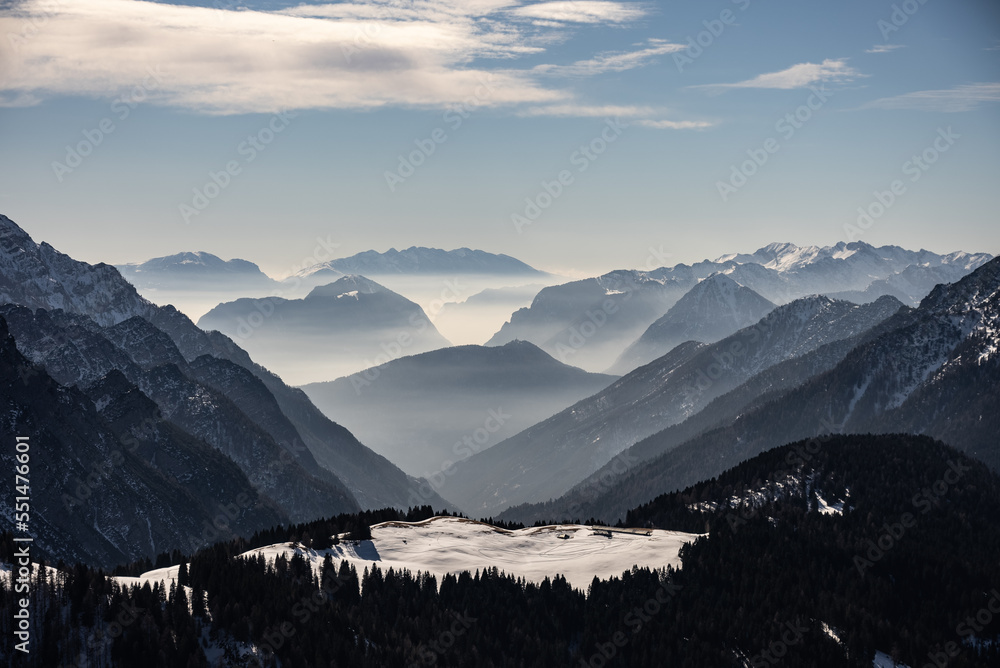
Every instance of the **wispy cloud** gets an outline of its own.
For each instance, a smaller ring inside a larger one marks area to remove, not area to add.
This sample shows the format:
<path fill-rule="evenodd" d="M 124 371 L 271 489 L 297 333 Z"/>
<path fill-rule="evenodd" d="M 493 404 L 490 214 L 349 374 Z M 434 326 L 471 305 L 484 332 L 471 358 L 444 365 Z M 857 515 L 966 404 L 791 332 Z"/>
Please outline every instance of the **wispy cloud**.
<path fill-rule="evenodd" d="M 650 39 L 645 47 L 634 51 L 618 52 L 608 52 L 600 54 L 591 59 L 578 61 L 569 65 L 561 65 L 545 64 L 536 66 L 533 71 L 538 73 L 563 76 L 587 76 L 611 72 L 620 72 L 647 65 L 655 60 L 657 56 L 673 53 L 684 50 L 687 46 L 673 43 L 658 39 Z"/>
<path fill-rule="evenodd" d="M 674 130 L 693 129 L 703 129 L 714 126 L 716 123 L 705 121 L 683 121 L 661 120 L 640 120 L 635 123 L 642 126 L 655 129 L 670 129 Z"/>
<path fill-rule="evenodd" d="M 875 45 L 871 48 L 866 50 L 865 53 L 871 54 L 875 54 L 888 53 L 901 48 L 905 48 L 905 45 L 893 44 L 882 44 L 878 45 Z"/>
<path fill-rule="evenodd" d="M 526 117 L 597 117 L 639 119 L 633 121 L 636 125 L 654 129 L 671 129 L 675 130 L 702 129 L 714 126 L 713 122 L 697 120 L 653 120 L 648 117 L 662 116 L 666 114 L 664 110 L 647 106 L 629 105 L 586 105 L 565 103 L 530 107 L 519 111 L 518 115 Z"/>
<path fill-rule="evenodd" d="M 1000 102 L 1000 83 L 976 83 L 963 85 L 948 89 L 918 91 L 897 96 L 878 99 L 863 105 L 863 108 L 894 109 L 903 109 L 936 112 L 961 112 L 972 111 L 987 103 Z"/>
<path fill-rule="evenodd" d="M 819 83 L 850 81 L 863 75 L 855 69 L 847 65 L 847 59 L 828 59 L 820 63 L 801 63 L 777 72 L 763 74 L 745 81 L 734 83 L 710 84 L 692 87 L 708 89 L 718 92 L 730 89 L 744 88 L 763 89 L 796 89 Z"/>
<path fill-rule="evenodd" d="M 510 10 L 511 14 L 520 17 L 550 21 L 584 23 L 621 23 L 638 19 L 646 15 L 646 11 L 637 3 L 625 3 L 600 0 L 585 0 L 565 1 L 540 2 Z"/>
<path fill-rule="evenodd" d="M 37 105 L 40 101 L 40 99 L 28 93 L 12 93 L 0 92 L 0 108 L 6 108 L 29 107 Z"/>
<path fill-rule="evenodd" d="M 278 11 L 222 9 L 137 0 L 28 0 L 0 10 L 0 34 L 28 35 L 25 39 L 0 40 L 0 105 L 33 104 L 52 95 L 78 95 L 109 98 L 144 81 L 148 67 L 160 68 L 164 75 L 158 87 L 149 93 L 151 102 L 211 114 L 271 112 L 281 109 L 363 109 L 387 106 L 450 106 L 476 96 L 480 105 L 497 107 L 550 104 L 573 100 L 573 95 L 551 79 L 590 67 L 595 71 L 619 71 L 640 65 L 676 47 L 656 41 L 635 52 L 606 54 L 547 73 L 510 66 L 516 58 L 539 53 L 574 28 L 572 24 L 626 22 L 646 14 L 637 4 L 591 0 L 524 4 L 519 0 L 377 0 L 297 6 Z M 25 25 L 42 27 L 25 32 Z"/>
<path fill-rule="evenodd" d="M 656 112 L 652 107 L 623 105 L 595 105 L 573 104 L 553 104 L 555 105 L 535 106 L 518 111 L 517 115 L 527 117 L 549 116 L 564 117 L 632 117 L 652 114 Z"/>

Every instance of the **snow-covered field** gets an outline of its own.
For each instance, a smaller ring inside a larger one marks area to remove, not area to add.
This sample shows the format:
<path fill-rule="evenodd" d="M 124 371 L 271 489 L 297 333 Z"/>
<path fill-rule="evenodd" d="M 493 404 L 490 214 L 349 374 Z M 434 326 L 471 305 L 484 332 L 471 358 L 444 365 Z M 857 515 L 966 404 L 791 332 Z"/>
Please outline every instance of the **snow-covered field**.
<path fill-rule="evenodd" d="M 282 553 L 289 557 L 297 551 L 310 558 L 317 569 L 328 552 L 336 564 L 343 559 L 353 563 L 359 572 L 376 563 L 383 571 L 390 568 L 427 572 L 440 579 L 447 573 L 472 572 L 491 567 L 536 583 L 558 574 L 563 575 L 572 586 L 585 591 L 595 576 L 602 579 L 620 575 L 634 565 L 651 568 L 680 567 L 678 554 L 681 546 L 697 538 L 696 534 L 654 530 L 648 536 L 614 532 L 612 538 L 595 534 L 590 527 L 579 525 L 562 525 L 507 531 L 474 521 L 457 518 L 438 517 L 418 523 L 390 522 L 372 526 L 372 540 L 358 543 L 343 543 L 325 551 L 305 550 L 288 542 L 252 550 L 247 555 L 264 554 L 269 562 Z"/>
<path fill-rule="evenodd" d="M 653 568 L 680 567 L 679 549 L 696 538 L 697 534 L 659 530 L 641 530 L 638 534 L 613 530 L 611 538 L 584 525 L 558 525 L 509 531 L 471 520 L 448 517 L 436 517 L 417 523 L 390 522 L 372 526 L 372 540 L 342 543 L 328 550 L 309 550 L 293 543 L 281 543 L 249 551 L 243 556 L 263 554 L 270 563 L 280 554 L 290 557 L 297 552 L 309 558 L 317 571 L 328 553 L 336 564 L 343 560 L 351 562 L 360 572 L 376 563 L 383 571 L 392 568 L 431 573 L 441 580 L 444 575 L 495 567 L 504 572 L 536 583 L 562 574 L 572 586 L 585 591 L 595 576 L 602 579 L 618 576 L 635 566 Z M 179 565 L 149 571 L 137 577 L 116 576 L 111 578 L 124 586 L 160 583 L 167 588 L 177 580 Z M 9 585 L 11 566 L 0 564 L 0 580 Z M 47 566 L 51 578 L 65 575 Z"/>
<path fill-rule="evenodd" d="M 172 583 L 176 583 L 179 571 L 179 566 L 172 566 L 149 571 L 137 577 L 117 576 L 112 578 L 124 587 L 131 587 L 134 585 L 141 587 L 147 583 L 152 587 L 155 583 L 160 582 L 168 589 Z M 186 589 L 190 594 L 190 587 Z"/>

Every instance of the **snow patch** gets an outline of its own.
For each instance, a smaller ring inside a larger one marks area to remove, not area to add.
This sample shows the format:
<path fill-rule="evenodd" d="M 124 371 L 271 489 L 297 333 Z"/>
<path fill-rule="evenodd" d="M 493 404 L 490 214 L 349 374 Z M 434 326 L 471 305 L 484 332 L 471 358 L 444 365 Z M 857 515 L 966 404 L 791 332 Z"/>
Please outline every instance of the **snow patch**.
<path fill-rule="evenodd" d="M 821 628 L 824 633 L 825 634 L 839 644 L 843 643 L 836 630 L 825 622 L 821 622 Z"/>
<path fill-rule="evenodd" d="M 816 493 L 818 511 L 822 514 L 827 515 L 842 515 L 843 513 L 844 506 L 843 502 L 832 504 L 827 503 L 823 497 Z"/>
<path fill-rule="evenodd" d="M 472 573 L 494 567 L 508 574 L 538 583 L 547 577 L 564 576 L 571 586 L 585 591 L 595 576 L 601 579 L 619 576 L 634 565 L 656 569 L 681 566 L 679 552 L 682 546 L 696 539 L 698 534 L 649 529 L 649 535 L 613 532 L 612 539 L 597 533 L 590 527 L 582 525 L 558 525 L 510 531 L 462 518 L 437 517 L 420 523 L 390 522 L 372 526 L 372 540 L 342 543 L 327 550 L 313 550 L 289 543 L 278 544 L 249 551 L 242 556 L 264 555 L 270 563 L 280 554 L 288 556 L 298 553 L 308 558 L 317 574 L 326 555 L 330 554 L 335 564 L 344 559 L 351 562 L 359 572 L 374 565 L 384 570 L 391 568 L 430 573 L 440 582 L 446 574 Z"/>
<path fill-rule="evenodd" d="M 894 662 L 890 655 L 883 652 L 877 652 L 873 660 L 873 668 L 911 668 L 905 664 Z"/>

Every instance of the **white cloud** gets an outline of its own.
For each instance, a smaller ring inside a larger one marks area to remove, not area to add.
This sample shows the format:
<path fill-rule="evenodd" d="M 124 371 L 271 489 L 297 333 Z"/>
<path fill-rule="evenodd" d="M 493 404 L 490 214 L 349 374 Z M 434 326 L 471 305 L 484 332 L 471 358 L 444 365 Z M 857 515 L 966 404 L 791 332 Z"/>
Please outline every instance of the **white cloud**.
<path fill-rule="evenodd" d="M 600 74 L 607 72 L 619 72 L 643 66 L 650 63 L 658 56 L 684 50 L 687 46 L 667 42 L 663 40 L 651 39 L 645 47 L 639 50 L 624 52 L 608 52 L 600 54 L 591 59 L 578 61 L 569 65 L 559 65 L 545 64 L 536 66 L 533 71 L 544 74 L 566 76 L 584 76 Z"/>
<path fill-rule="evenodd" d="M 573 99 L 571 93 L 540 82 L 540 72 L 506 66 L 510 60 L 544 51 L 546 45 L 566 34 L 566 22 L 620 22 L 641 16 L 644 11 L 629 3 L 591 1 L 538 3 L 524 6 L 517 0 L 378 0 L 292 7 L 276 12 L 174 5 L 144 0 L 30 0 L 0 10 L 0 33 L 15 38 L 0 40 L 0 105 L 31 104 L 51 95 L 81 95 L 110 99 L 145 81 L 149 66 L 164 73 L 148 95 L 154 103 L 214 114 L 272 112 L 280 109 L 373 108 L 387 105 L 444 107 L 476 98 L 477 104 L 490 106 L 556 103 Z M 596 56 L 592 67 L 618 71 L 639 65 L 672 47 L 652 42 L 640 52 Z M 534 25 L 531 20 L 560 23 L 558 28 Z M 489 76 L 489 90 L 481 84 Z"/>
<path fill-rule="evenodd" d="M 900 48 L 905 48 L 905 45 L 891 44 L 882 44 L 880 45 L 876 45 L 871 48 L 866 50 L 865 53 L 871 54 L 875 54 L 888 53 Z"/>
<path fill-rule="evenodd" d="M 975 110 L 985 103 L 1000 102 L 1000 83 L 977 83 L 962 85 L 949 89 L 918 91 L 898 96 L 883 98 L 865 104 L 862 108 L 897 109 L 904 109 L 937 112 L 962 112 Z"/>
<path fill-rule="evenodd" d="M 828 59 L 820 63 L 801 63 L 777 72 L 762 74 L 752 79 L 735 83 L 711 84 L 692 87 L 710 89 L 720 92 L 727 89 L 742 88 L 775 89 L 783 89 L 787 90 L 807 87 L 812 84 L 832 82 L 841 82 L 850 81 L 863 75 L 853 68 L 847 65 L 846 59 Z"/>
<path fill-rule="evenodd" d="M 663 111 L 647 106 L 625 105 L 584 105 L 566 103 L 531 107 L 518 112 L 519 116 L 534 117 L 550 116 L 555 117 L 594 117 L 617 118 L 632 118 L 662 115 Z M 701 129 L 712 127 L 715 123 L 704 121 L 651 120 L 647 118 L 642 118 L 633 122 L 641 126 L 656 129 Z"/>
<path fill-rule="evenodd" d="M 638 19 L 646 15 L 645 9 L 635 3 L 624 3 L 599 0 L 560 1 L 540 2 L 513 9 L 509 12 L 517 17 L 554 21 L 580 23 L 621 23 Z"/>
<path fill-rule="evenodd" d="M 639 120 L 636 124 L 646 127 L 657 129 L 672 129 L 676 130 L 685 129 L 703 129 L 714 126 L 714 123 L 705 121 L 682 121 L 660 120 Z"/>
<path fill-rule="evenodd" d="M 588 105 L 567 103 L 542 106 L 535 106 L 519 111 L 517 115 L 527 117 L 546 116 L 569 117 L 632 117 L 656 113 L 653 108 L 642 106 L 618 105 Z"/>

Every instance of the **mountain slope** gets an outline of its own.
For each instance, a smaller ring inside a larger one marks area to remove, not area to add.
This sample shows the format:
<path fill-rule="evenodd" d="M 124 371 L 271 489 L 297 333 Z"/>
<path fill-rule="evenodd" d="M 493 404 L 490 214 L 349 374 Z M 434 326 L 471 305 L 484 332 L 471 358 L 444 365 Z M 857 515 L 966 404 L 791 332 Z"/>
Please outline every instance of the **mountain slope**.
<path fill-rule="evenodd" d="M 241 371 L 243 384 L 231 393 L 236 403 L 210 385 L 200 383 L 169 337 L 138 316 L 102 330 L 84 316 L 67 314 L 59 309 L 51 314 L 42 309 L 33 313 L 26 307 L 3 305 L 0 309 L 17 341 L 20 352 L 45 367 L 59 383 L 88 389 L 97 384 L 104 384 L 110 375 L 119 374 L 156 405 L 163 417 L 192 436 L 206 442 L 237 464 L 258 491 L 272 498 L 288 517 L 298 521 L 327 514 L 358 509 L 356 502 L 340 480 L 329 471 L 320 467 L 305 449 L 293 456 L 288 455 L 290 443 L 280 443 L 248 417 L 267 415 L 275 400 L 249 372 L 227 361 L 204 356 L 219 365 Z M 254 390 L 267 396 L 250 404 L 246 399 L 248 391 Z"/>
<path fill-rule="evenodd" d="M 883 313 L 887 319 L 853 335 L 821 345 L 811 350 L 805 346 L 796 349 L 809 351 L 768 367 L 752 376 L 743 383 L 708 402 L 703 408 L 686 419 L 636 443 L 576 485 L 561 497 L 547 502 L 524 504 L 510 508 L 499 515 L 500 519 L 530 524 L 552 518 L 564 518 L 603 516 L 603 511 L 598 512 L 593 505 L 622 476 L 704 433 L 726 426 L 742 415 L 762 406 L 811 379 L 834 368 L 858 345 L 876 338 L 892 327 L 888 325 L 892 308 L 899 303 L 891 298 L 885 297 L 881 299 L 886 308 Z M 694 395 L 710 390 L 713 380 L 706 375 L 686 391 Z M 778 307 L 780 311 L 796 305 L 808 305 L 810 301 L 837 303 L 824 297 L 795 301 L 787 307 Z M 904 307 L 898 312 L 904 314 L 910 312 Z"/>
<path fill-rule="evenodd" d="M 884 279 L 875 281 L 863 291 L 851 291 L 830 295 L 839 298 L 847 299 L 861 303 L 873 300 L 884 295 L 891 295 L 912 306 L 918 306 L 920 301 L 930 293 L 936 285 L 958 281 L 970 271 L 965 263 L 934 265 L 909 265 L 903 270 Z M 968 263 L 975 264 L 976 260 Z"/>
<path fill-rule="evenodd" d="M 74 260 L 45 244 L 37 244 L 9 218 L 0 215 L 0 301 L 24 305 L 31 309 L 64 309 L 68 312 L 87 316 L 99 327 L 112 327 L 138 315 L 168 336 L 186 361 L 192 361 L 205 354 L 230 361 L 248 370 L 262 382 L 301 436 L 301 442 L 315 460 L 347 484 L 362 507 L 406 507 L 419 501 L 444 508 L 447 504 L 418 480 L 409 478 L 387 460 L 364 446 L 345 429 L 326 418 L 300 390 L 293 389 L 268 370 L 252 361 L 247 353 L 223 334 L 200 330 L 186 316 L 170 306 L 157 306 L 144 299 L 108 264 L 91 265 Z"/>
<path fill-rule="evenodd" d="M 451 345 L 438 332 L 419 305 L 367 278 L 352 275 L 315 288 L 303 299 L 266 298 L 258 299 L 242 299 L 218 305 L 199 320 L 200 327 L 219 331 L 238 340 L 253 357 L 286 378 L 294 378 L 298 383 L 326 381 L 375 365 L 379 357 L 391 359 L 400 355 L 420 353 Z"/>
<path fill-rule="evenodd" d="M 776 665 L 775 654 L 781 652 L 784 666 L 871 666 L 875 652 L 895 654 L 901 666 L 996 666 L 1000 660 L 995 641 L 1000 635 L 995 615 L 969 626 L 976 614 L 1000 603 L 996 584 L 1000 571 L 995 555 L 1000 551 L 1000 477 L 962 453 L 926 437 L 895 435 L 840 435 L 821 442 L 803 441 L 775 448 L 679 493 L 663 495 L 628 513 L 628 525 L 676 529 L 693 526 L 711 532 L 682 552 L 683 566 L 678 575 L 687 606 L 670 622 L 686 660 L 694 650 L 688 639 L 697 636 L 718 662 L 700 658 L 693 665 Z M 779 638 L 791 627 L 800 630 L 776 652 L 769 638 Z M 733 657 L 753 657 L 751 664 Z"/>
<path fill-rule="evenodd" d="M 36 545 L 51 558 L 109 565 L 155 555 L 166 548 L 199 546 L 223 504 L 233 509 L 207 538 L 252 532 L 286 518 L 269 500 L 259 496 L 235 466 L 205 444 L 195 440 L 161 420 L 151 403 L 124 387 L 111 388 L 124 377 L 112 377 L 97 391 L 104 414 L 99 413 L 92 400 L 76 389 L 59 385 L 40 367 L 31 363 L 18 351 L 4 320 L 0 317 L 0 426 L 5 434 L 30 438 L 31 522 L 29 526 Z M 13 471 L 14 447 L 4 448 L 0 460 Z M 4 530 L 12 530 L 13 504 L 3 514 Z M 123 404 L 136 401 L 142 404 L 135 413 L 120 414 Z"/>
<path fill-rule="evenodd" d="M 826 247 L 799 247 L 792 244 L 770 244 L 751 254 L 733 254 L 689 265 L 680 264 L 648 271 L 617 271 L 593 278 L 543 289 L 529 308 L 518 310 L 486 345 L 498 345 L 514 339 L 529 340 L 561 360 L 595 372 L 607 369 L 649 326 L 701 280 L 720 272 L 776 304 L 785 304 L 808 295 L 846 293 L 852 299 L 875 282 L 885 280 L 912 265 L 932 267 L 955 279 L 988 261 L 991 255 L 959 252 L 941 255 L 926 251 L 915 252 L 892 246 L 876 248 L 861 241 Z M 881 294 L 875 291 L 861 301 L 873 301 Z"/>
<path fill-rule="evenodd" d="M 752 290 L 741 285 L 724 274 L 715 274 L 697 284 L 662 316 L 651 324 L 638 340 L 631 344 L 608 372 L 624 374 L 659 357 L 681 343 L 692 340 L 704 343 L 713 343 L 733 333 L 758 321 L 776 306 Z"/>
<path fill-rule="evenodd" d="M 616 377 L 590 373 L 558 362 L 531 343 L 516 341 L 499 347 L 461 346 L 401 358 L 335 381 L 306 385 L 302 389 L 320 409 L 343 424 L 367 444 L 412 474 L 430 476 L 448 468 L 450 464 L 487 448 L 609 385 Z M 447 496 L 447 482 L 441 492 Z"/>
<path fill-rule="evenodd" d="M 383 275 L 396 274 L 420 274 L 443 275 L 465 274 L 524 275 L 539 275 L 543 273 L 510 256 L 465 248 L 448 251 L 440 249 L 413 246 L 401 251 L 391 248 L 387 252 L 367 251 L 344 258 L 339 258 L 305 268 L 296 274 L 302 279 L 316 276 L 335 277 L 340 274 Z"/>
<path fill-rule="evenodd" d="M 902 306 L 890 297 L 864 306 L 813 296 L 779 307 L 756 324 L 711 345 L 690 342 L 674 348 L 670 353 L 624 376 L 603 391 L 530 428 L 463 463 L 449 487 L 450 499 L 474 514 L 493 513 L 524 502 L 541 502 L 561 495 L 635 443 L 702 410 L 713 399 L 733 389 L 755 375 L 787 359 L 803 355 L 833 341 L 852 337 L 888 318 Z"/>
<path fill-rule="evenodd" d="M 995 435 L 1000 429 L 1000 365 L 998 327 L 1000 320 L 1000 259 L 994 259 L 954 284 L 937 286 L 915 311 L 899 314 L 885 323 L 885 333 L 856 347 L 834 368 L 744 414 L 728 424 L 702 434 L 621 477 L 583 506 L 600 516 L 613 517 L 661 492 L 677 489 L 712 476 L 739 461 L 781 443 L 833 432 L 886 433 L 903 430 L 949 440 L 952 445 L 1000 470 L 1000 454 Z M 646 447 L 654 447 L 663 436 L 655 433 Z"/>
<path fill-rule="evenodd" d="M 525 340 L 534 343 L 560 361 L 592 371 L 600 371 L 609 367 L 628 344 L 633 341 L 653 322 L 669 309 L 696 281 L 693 274 L 667 277 L 658 272 L 616 271 L 602 276 L 544 288 L 535 297 L 530 306 L 514 312 L 507 323 L 486 342 L 488 346 L 502 345 L 515 340 Z"/>
<path fill-rule="evenodd" d="M 275 287 L 279 284 L 265 275 L 255 263 L 240 259 L 223 260 L 213 254 L 202 251 L 180 253 L 168 256 L 153 258 L 141 263 L 114 265 L 121 275 L 139 289 L 196 290 L 222 291 L 229 289 L 262 288 Z"/>
<path fill-rule="evenodd" d="M 629 514 L 636 523 L 684 530 L 679 534 L 652 529 L 611 531 L 564 525 L 512 530 L 457 518 L 431 518 L 425 507 L 414 513 L 383 512 L 340 516 L 220 544 L 152 572 L 149 564 L 133 564 L 110 576 L 92 569 L 75 568 L 34 589 L 34 609 L 53 609 L 70 601 L 79 615 L 55 615 L 32 633 L 46 660 L 33 653 L 31 667 L 70 664 L 78 637 L 109 638 L 87 656 L 89 662 L 132 667 L 166 651 L 170 666 L 252 662 L 271 653 L 281 665 L 337 664 L 360 668 L 432 664 L 494 668 L 513 666 L 745 667 L 866 668 L 897 665 L 972 668 L 1000 665 L 1000 621 L 997 617 L 1000 539 L 1000 477 L 956 450 L 927 438 L 904 435 L 864 436 L 787 444 L 678 494 L 663 496 Z M 116 610 L 164 611 L 143 616 L 141 625 L 114 622 Z M 364 540 L 344 539 L 361 531 Z"/>
<path fill-rule="evenodd" d="M 716 262 L 752 263 L 783 272 L 796 272 L 832 261 L 839 262 L 853 269 L 860 275 L 863 268 L 875 269 L 870 275 L 898 273 L 910 265 L 935 266 L 949 265 L 962 268 L 965 272 L 971 272 L 992 258 L 990 254 L 958 252 L 942 255 L 926 250 L 912 251 L 896 246 L 875 247 L 862 241 L 840 242 L 832 246 L 822 247 L 814 246 L 800 247 L 790 243 L 771 243 L 750 254 L 732 254 L 719 257 Z"/>

